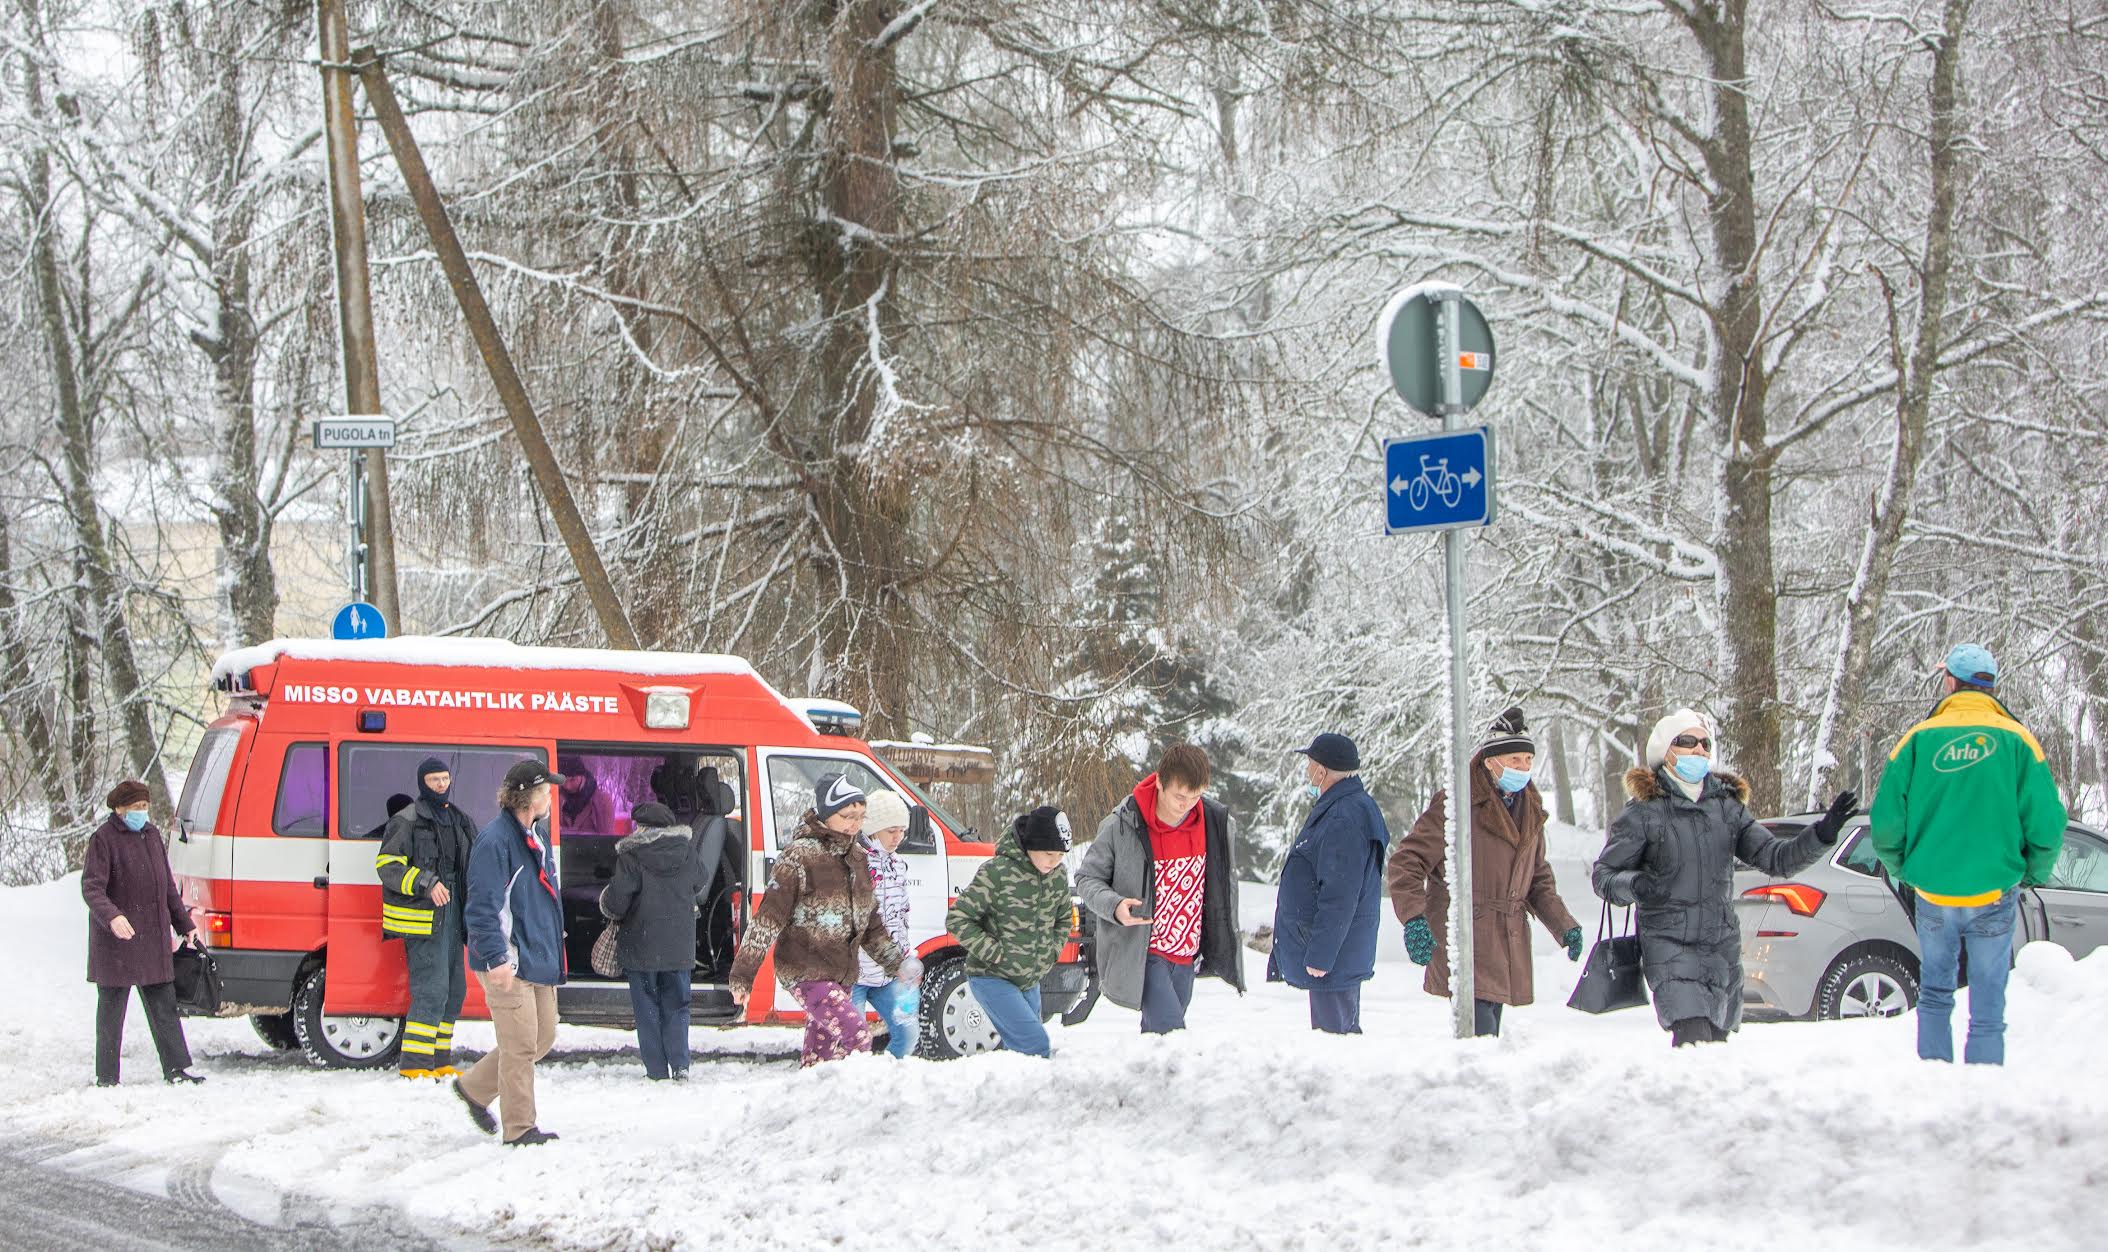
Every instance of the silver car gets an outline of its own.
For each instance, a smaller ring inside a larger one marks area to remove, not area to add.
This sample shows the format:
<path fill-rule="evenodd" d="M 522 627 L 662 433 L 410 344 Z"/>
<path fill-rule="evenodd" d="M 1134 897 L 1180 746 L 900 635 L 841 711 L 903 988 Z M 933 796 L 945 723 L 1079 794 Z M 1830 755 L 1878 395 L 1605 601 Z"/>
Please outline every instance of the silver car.
<path fill-rule="evenodd" d="M 1774 879 L 1756 870 L 1738 870 L 1735 885 L 1745 967 L 1744 1004 L 1748 1017 L 1828 1018 L 1899 1015 L 1915 1007 L 1919 985 L 1919 950 L 1912 924 L 1877 863 L 1864 814 L 1851 818 L 1831 854 L 1789 879 Z M 2020 909 L 2025 942 L 2048 939 L 2083 957 L 2108 941 L 2108 834 L 2073 822 L 2049 884 L 2023 892 Z M 1790 835 L 1820 815 L 1811 813 L 1767 822 L 1775 831 Z"/>

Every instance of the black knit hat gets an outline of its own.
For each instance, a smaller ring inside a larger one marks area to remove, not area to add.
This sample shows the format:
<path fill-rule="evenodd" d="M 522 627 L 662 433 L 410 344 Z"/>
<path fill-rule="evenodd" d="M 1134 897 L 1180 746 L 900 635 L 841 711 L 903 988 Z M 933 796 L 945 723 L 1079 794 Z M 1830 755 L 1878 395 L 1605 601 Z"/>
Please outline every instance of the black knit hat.
<path fill-rule="evenodd" d="M 1528 733 L 1523 712 L 1519 706 L 1509 708 L 1496 717 L 1475 753 L 1480 758 L 1505 755 L 1518 752 L 1536 753 L 1536 746 Z"/>
<path fill-rule="evenodd" d="M 1071 828 L 1068 818 L 1056 805 L 1043 805 L 1015 819 L 1013 830 L 1022 849 L 1027 852 L 1042 851 L 1068 852 L 1071 847 Z"/>
<path fill-rule="evenodd" d="M 417 768 L 415 777 L 421 782 L 425 776 L 435 773 L 451 773 L 450 767 L 446 763 L 436 756 L 427 756 Z"/>
<path fill-rule="evenodd" d="M 831 773 L 820 776 L 815 783 L 815 796 L 814 811 L 817 817 L 823 821 L 831 817 L 850 804 L 867 804 L 867 797 L 864 791 L 842 774 Z"/>

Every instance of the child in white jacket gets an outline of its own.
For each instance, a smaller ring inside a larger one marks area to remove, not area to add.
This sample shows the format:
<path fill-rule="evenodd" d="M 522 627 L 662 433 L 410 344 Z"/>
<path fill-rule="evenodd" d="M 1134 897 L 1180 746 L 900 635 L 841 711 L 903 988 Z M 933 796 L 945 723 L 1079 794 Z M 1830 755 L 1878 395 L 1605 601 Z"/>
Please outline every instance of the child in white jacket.
<path fill-rule="evenodd" d="M 907 803 L 893 790 L 871 789 L 861 838 L 871 870 L 880 916 L 892 938 L 914 959 L 908 928 L 909 900 L 906 863 L 895 853 L 905 834 L 909 815 Z M 889 979 L 876 961 L 859 952 L 860 977 L 851 997 L 858 1008 L 875 1010 L 884 1022 L 888 1036 L 887 1051 L 894 1058 L 905 1058 L 914 1052 L 918 1036 L 919 991 L 917 985 L 898 979 Z"/>

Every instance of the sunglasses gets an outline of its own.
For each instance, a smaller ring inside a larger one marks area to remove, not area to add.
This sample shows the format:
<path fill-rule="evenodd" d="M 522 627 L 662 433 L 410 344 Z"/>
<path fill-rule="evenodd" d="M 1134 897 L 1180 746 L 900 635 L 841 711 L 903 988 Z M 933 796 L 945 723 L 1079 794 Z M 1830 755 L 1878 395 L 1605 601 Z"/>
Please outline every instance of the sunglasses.
<path fill-rule="evenodd" d="M 1681 734 L 1671 739 L 1671 746 L 1682 749 L 1703 749 L 1710 752 L 1712 741 L 1709 737 L 1702 737 L 1689 734 Z"/>

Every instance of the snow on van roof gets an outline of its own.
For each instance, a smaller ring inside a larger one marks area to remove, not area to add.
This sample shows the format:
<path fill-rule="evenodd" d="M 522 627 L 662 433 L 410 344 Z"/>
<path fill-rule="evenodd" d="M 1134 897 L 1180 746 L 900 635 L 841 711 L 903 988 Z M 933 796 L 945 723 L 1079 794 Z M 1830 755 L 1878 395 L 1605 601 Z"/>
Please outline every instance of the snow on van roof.
<path fill-rule="evenodd" d="M 810 719 L 739 657 L 721 654 L 530 646 L 499 638 L 447 636 L 405 636 L 376 640 L 355 641 L 311 638 L 282 638 L 224 653 L 214 665 L 211 677 L 213 684 L 284 658 L 325 661 L 351 661 L 520 670 L 598 670 L 645 676 L 733 675 L 754 679 L 780 704 L 811 726 Z"/>

